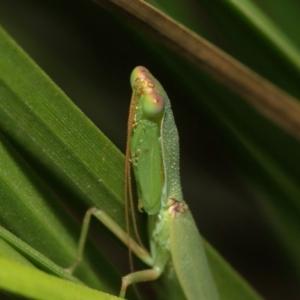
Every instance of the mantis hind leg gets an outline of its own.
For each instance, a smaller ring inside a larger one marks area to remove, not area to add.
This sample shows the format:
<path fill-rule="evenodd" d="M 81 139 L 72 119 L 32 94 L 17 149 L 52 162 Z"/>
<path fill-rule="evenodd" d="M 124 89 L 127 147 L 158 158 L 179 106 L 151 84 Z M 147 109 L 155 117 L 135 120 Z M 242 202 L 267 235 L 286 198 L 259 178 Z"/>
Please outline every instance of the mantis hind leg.
<path fill-rule="evenodd" d="M 82 259 L 84 248 L 86 241 L 87 236 L 91 218 L 93 215 L 120 239 L 126 246 L 130 247 L 130 250 L 138 257 L 148 265 L 152 266 L 153 263 L 150 254 L 143 248 L 139 245 L 130 237 L 128 235 L 120 226 L 103 211 L 96 207 L 92 207 L 87 210 L 84 217 L 80 236 L 78 245 L 76 258 L 70 267 L 66 269 L 70 274 L 74 271 Z"/>
<path fill-rule="evenodd" d="M 122 278 L 122 282 L 121 289 L 119 297 L 124 298 L 125 296 L 127 287 L 132 284 L 140 282 L 151 281 L 155 280 L 161 275 L 162 271 L 159 269 L 146 269 L 148 270 L 139 271 L 131 273 L 127 275 Z"/>

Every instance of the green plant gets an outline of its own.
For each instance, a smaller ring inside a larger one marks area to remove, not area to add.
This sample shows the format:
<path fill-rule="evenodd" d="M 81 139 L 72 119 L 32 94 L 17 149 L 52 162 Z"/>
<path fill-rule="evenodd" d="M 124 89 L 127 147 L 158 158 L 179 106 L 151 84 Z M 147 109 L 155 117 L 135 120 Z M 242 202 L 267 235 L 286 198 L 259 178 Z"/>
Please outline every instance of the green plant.
<path fill-rule="evenodd" d="M 283 257 L 293 265 L 295 273 L 299 273 L 298 237 L 299 225 L 298 140 L 267 119 L 247 103 L 230 93 L 203 73 L 150 39 L 139 29 L 132 33 L 132 27 L 89 1 L 62 1 L 58 9 L 51 1 L 22 3 L 20 8 L 27 9 L 43 19 L 55 16 L 55 23 L 47 23 L 52 33 L 44 39 L 33 34 L 24 24 L 30 25 L 21 9 L 8 17 L 9 3 L 2 0 L 4 6 L 0 13 L 3 26 L 56 82 L 119 147 L 124 147 L 127 110 L 130 94 L 128 79 L 131 69 L 138 64 L 150 67 L 164 85 L 172 101 L 182 145 L 182 161 L 184 193 L 195 216 L 199 212 L 200 231 L 218 249 L 222 249 L 221 240 L 225 226 L 214 221 L 222 216 L 227 223 L 236 218 L 236 229 L 242 236 L 241 223 L 251 208 L 242 209 L 247 205 L 245 199 L 258 199 L 253 214 L 260 214 L 261 218 L 251 217 L 254 222 L 270 222 L 273 235 L 279 237 L 277 244 L 273 239 L 272 253 L 280 245 Z M 1 50 L 0 124 L 2 137 L 1 164 L 1 225 L 62 267 L 67 267 L 74 258 L 81 218 L 88 207 L 97 203 L 115 217 L 120 223 L 124 222 L 122 203 L 123 179 L 123 156 L 96 128 L 21 52 L 2 35 Z M 298 35 L 293 35 L 296 19 L 294 10 L 287 4 L 265 4 L 261 9 L 276 24 L 275 29 L 265 22 L 258 27 L 229 1 L 215 5 L 193 2 L 184 6 L 188 10 L 170 11 L 175 7 L 159 1 L 161 6 L 178 20 L 212 41 L 274 83 L 299 98 L 297 51 L 286 51 L 268 35 L 268 27 L 276 37 L 284 35 L 283 45 L 298 48 Z M 118 263 L 109 262 L 98 253 L 105 242 L 101 241 L 96 247 L 90 243 L 86 252 L 86 260 L 76 274 L 90 286 L 115 294 L 119 287 L 120 276 L 128 271 L 117 270 Z M 16 240 L 8 243 L 32 263 L 32 261 L 42 269 L 61 277 L 64 271 L 49 264 L 46 258 L 39 256 L 30 257 L 31 249 L 26 252 L 23 244 L 18 249 Z M 115 248 L 120 248 L 121 261 L 126 259 L 126 249 L 99 224 L 95 224 L 98 238 L 105 234 Z M 196 133 L 199 143 L 185 139 L 192 131 Z M 191 188 L 192 181 L 201 188 L 200 194 Z M 222 244 L 232 244 L 231 237 L 225 236 Z M 158 282 L 154 288 L 159 296 L 161 286 Z M 199 158 L 199 163 L 192 162 L 190 157 Z M 2 255 L 12 255 L 13 251 L 9 249 Z M 40 28 L 32 16 L 33 27 Z M 193 174 L 184 173 L 186 165 Z M 190 116 L 193 107 L 193 117 L 185 118 L 185 112 Z M 232 206 L 240 208 L 235 215 Z M 201 203 L 192 204 L 192 197 Z M 143 215 L 139 215 L 139 222 L 143 223 Z M 250 239 L 246 232 L 244 241 Z M 3 228 L 2 238 L 7 235 Z M 215 206 L 210 211 L 206 206 Z M 280 14 L 275 12 L 280 6 Z M 261 264 L 258 258 L 254 263 Z M 225 176 L 230 183 L 224 182 Z"/>

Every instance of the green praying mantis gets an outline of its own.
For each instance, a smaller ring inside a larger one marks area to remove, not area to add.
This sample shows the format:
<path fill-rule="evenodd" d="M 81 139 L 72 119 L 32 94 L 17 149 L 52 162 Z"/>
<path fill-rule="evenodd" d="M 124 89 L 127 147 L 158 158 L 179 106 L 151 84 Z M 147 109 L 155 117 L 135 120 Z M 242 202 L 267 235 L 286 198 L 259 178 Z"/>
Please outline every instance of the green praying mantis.
<path fill-rule="evenodd" d="M 129 111 L 125 174 L 125 196 L 132 201 L 131 178 L 131 164 L 136 179 L 139 202 L 138 207 L 148 214 L 148 230 L 150 242 L 150 253 L 136 242 L 108 216 L 101 210 L 94 207 L 88 210 L 85 216 L 80 237 L 77 258 L 68 271 L 73 271 L 81 259 L 91 216 L 95 216 L 117 236 L 122 242 L 128 246 L 133 253 L 148 265 L 149 269 L 133 272 L 122 278 L 120 297 L 124 298 L 128 286 L 137 282 L 156 280 L 165 270 L 168 265 L 173 264 L 174 269 L 185 296 L 187 300 L 201 299 L 213 300 L 219 298 L 216 286 L 212 277 L 203 246 L 202 240 L 190 211 L 182 196 L 179 172 L 179 139 L 177 129 L 174 120 L 169 98 L 161 85 L 146 68 L 139 66 L 133 70 L 130 79 L 133 92 Z"/>

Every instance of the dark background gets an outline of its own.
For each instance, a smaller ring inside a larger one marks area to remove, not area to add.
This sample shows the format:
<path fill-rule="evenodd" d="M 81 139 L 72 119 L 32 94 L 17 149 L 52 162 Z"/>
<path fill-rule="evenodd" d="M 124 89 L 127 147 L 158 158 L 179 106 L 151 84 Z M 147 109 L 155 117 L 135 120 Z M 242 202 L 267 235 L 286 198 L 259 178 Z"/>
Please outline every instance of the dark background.
<path fill-rule="evenodd" d="M 170 97 L 180 136 L 181 154 L 181 170 L 183 190 L 186 200 L 189 204 L 202 234 L 238 271 L 260 293 L 267 299 L 296 299 L 296 284 L 288 263 L 284 258 L 279 242 L 275 238 L 251 195 L 243 185 L 241 180 L 235 171 L 237 161 L 234 147 L 215 123 L 207 115 L 205 111 L 196 110 L 192 101 L 188 101 L 184 88 L 176 75 L 168 73 L 162 61 L 144 42 L 131 28 L 106 10 L 90 1 L 32 1 L 0 0 L 0 22 L 3 27 L 53 80 L 113 142 L 124 153 L 125 146 L 127 117 L 131 92 L 129 84 L 129 74 L 136 65 L 145 65 L 163 85 Z M 152 42 L 153 49 L 160 46 Z"/>

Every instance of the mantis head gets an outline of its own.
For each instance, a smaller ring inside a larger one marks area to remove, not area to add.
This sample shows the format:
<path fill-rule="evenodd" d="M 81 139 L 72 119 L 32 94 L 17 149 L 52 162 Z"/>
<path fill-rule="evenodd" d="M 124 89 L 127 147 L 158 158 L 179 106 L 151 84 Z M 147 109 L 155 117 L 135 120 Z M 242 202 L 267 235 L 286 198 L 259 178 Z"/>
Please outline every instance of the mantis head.
<path fill-rule="evenodd" d="M 144 118 L 157 118 L 162 117 L 165 108 L 164 91 L 161 85 L 152 75 L 145 67 L 139 66 L 132 71 L 130 78 L 130 83 L 132 87 L 133 91 L 136 95 L 137 98 L 136 101 L 137 104 L 141 100 L 142 112 Z"/>

